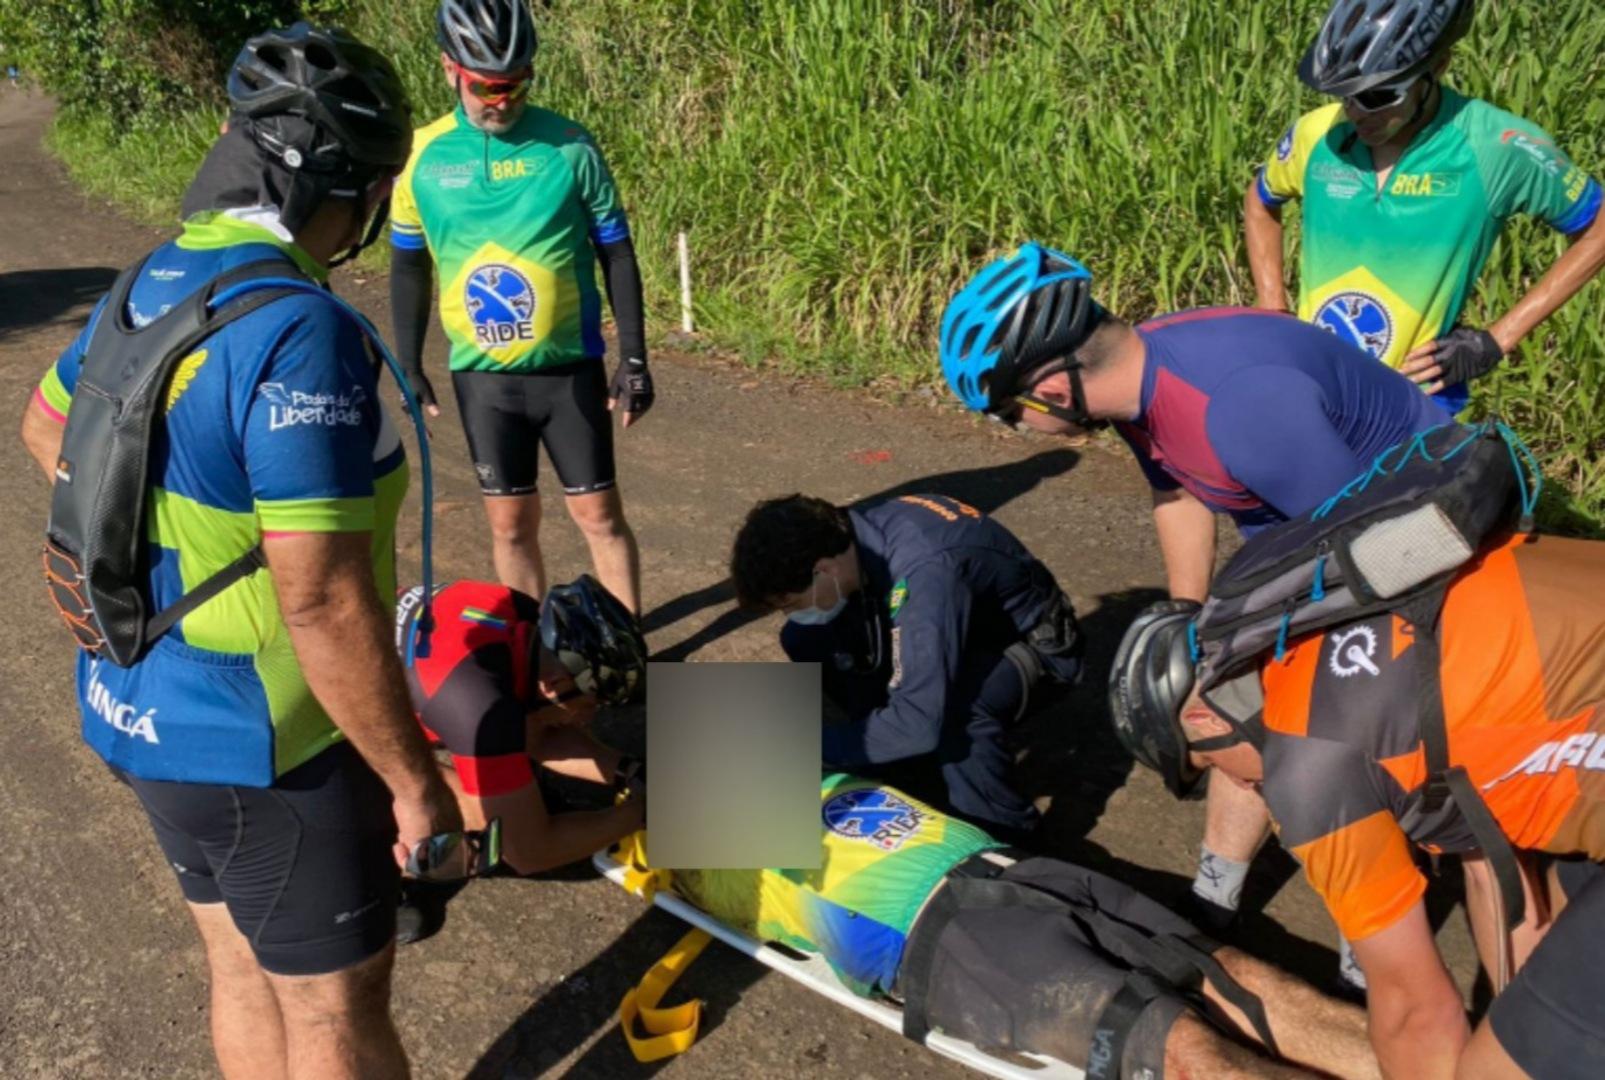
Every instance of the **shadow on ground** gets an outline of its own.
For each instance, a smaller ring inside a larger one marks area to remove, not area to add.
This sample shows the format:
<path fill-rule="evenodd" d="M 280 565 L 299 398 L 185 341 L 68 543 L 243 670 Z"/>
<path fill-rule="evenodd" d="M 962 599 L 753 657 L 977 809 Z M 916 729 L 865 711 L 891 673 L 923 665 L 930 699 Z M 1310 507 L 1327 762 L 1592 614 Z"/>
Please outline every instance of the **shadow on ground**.
<path fill-rule="evenodd" d="M 904 482 L 851 503 L 848 508 L 859 509 L 908 494 L 939 494 L 956 498 L 990 515 L 1036 487 L 1044 481 L 1070 472 L 1080 457 L 1070 449 L 1052 449 L 1008 465 L 949 471 Z M 734 604 L 733 584 L 727 578 L 664 603 L 643 616 L 643 627 L 649 634 L 713 606 Z M 732 607 L 694 634 L 654 654 L 651 659 L 662 661 L 683 661 L 702 648 L 764 616 Z"/>
<path fill-rule="evenodd" d="M 655 908 L 647 911 L 587 964 L 548 988 L 481 1056 L 466 1074 L 468 1080 L 500 1080 L 543 1075 L 594 1038 L 594 1042 L 562 1075 L 577 1080 L 611 1080 L 618 1077 L 651 1077 L 668 1061 L 643 1065 L 635 1060 L 622 1036 L 612 1031 L 621 998 L 687 930 L 686 924 Z M 698 997 L 703 1003 L 698 1040 L 716 1030 L 746 992 L 765 972 L 765 968 L 715 941 L 669 994 L 665 1006 Z"/>
<path fill-rule="evenodd" d="M 57 269 L 29 269 L 0 274 L 0 342 L 14 334 L 75 315 L 86 317 L 90 308 L 110 287 L 119 271 L 105 267 L 74 267 Z"/>

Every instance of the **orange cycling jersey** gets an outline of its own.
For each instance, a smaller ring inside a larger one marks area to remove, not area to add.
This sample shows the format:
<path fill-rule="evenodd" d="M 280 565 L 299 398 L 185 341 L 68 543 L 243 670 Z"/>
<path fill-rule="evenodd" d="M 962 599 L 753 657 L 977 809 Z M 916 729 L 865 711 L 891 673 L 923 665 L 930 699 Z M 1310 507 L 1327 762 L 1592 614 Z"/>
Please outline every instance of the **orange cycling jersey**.
<path fill-rule="evenodd" d="M 1451 764 L 1463 766 L 1514 847 L 1605 860 L 1605 587 L 1605 543 L 1520 535 L 1478 559 L 1450 585 L 1440 621 L 1440 677 Z M 1433 851 L 1464 852 L 1477 847 L 1469 828 L 1453 808 L 1429 814 L 1421 803 L 1427 769 L 1419 732 L 1412 627 L 1395 615 L 1383 614 L 1305 638 L 1263 670 L 1266 733 L 1264 794 L 1284 845 L 1297 856 L 1345 935 L 1355 941 L 1385 929 L 1407 913 L 1427 888 L 1412 856 L 1412 844 Z"/>

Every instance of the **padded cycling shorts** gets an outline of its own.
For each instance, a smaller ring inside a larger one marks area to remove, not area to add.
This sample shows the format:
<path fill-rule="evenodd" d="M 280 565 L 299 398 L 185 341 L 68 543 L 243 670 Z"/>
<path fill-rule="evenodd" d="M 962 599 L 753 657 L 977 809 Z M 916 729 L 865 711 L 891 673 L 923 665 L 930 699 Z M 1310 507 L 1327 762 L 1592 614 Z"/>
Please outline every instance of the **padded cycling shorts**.
<path fill-rule="evenodd" d="M 461 418 L 483 494 L 490 496 L 532 495 L 537 489 L 537 446 L 543 444 L 567 496 L 610 490 L 616 483 L 611 417 L 608 408 L 608 387 L 602 362 L 589 359 L 581 363 L 527 373 L 460 371 L 451 373 Z"/>
<path fill-rule="evenodd" d="M 1546 1080 L 1598 1080 L 1605 1057 L 1605 935 L 1605 867 L 1589 861 L 1561 861 L 1556 866 L 1568 902 L 1535 951 L 1491 1007 L 1487 1018 L 1500 1045 L 1529 1076 Z"/>
<path fill-rule="evenodd" d="M 284 775 L 268 788 L 148 781 L 112 769 L 139 797 L 187 901 L 193 904 L 224 904 L 265 971 L 285 975 L 313 975 L 340 971 L 376 954 L 393 942 L 400 875 L 392 850 L 397 835 L 389 790 L 349 744 L 341 742 Z"/>

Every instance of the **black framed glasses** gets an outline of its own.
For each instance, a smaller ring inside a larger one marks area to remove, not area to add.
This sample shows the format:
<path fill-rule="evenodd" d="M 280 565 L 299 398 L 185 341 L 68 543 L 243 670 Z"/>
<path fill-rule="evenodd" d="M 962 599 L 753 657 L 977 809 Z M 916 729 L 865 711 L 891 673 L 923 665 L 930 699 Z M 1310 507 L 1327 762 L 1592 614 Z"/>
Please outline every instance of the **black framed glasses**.
<path fill-rule="evenodd" d="M 1406 81 L 1374 87 L 1345 98 L 1345 103 L 1361 112 L 1372 113 L 1383 111 L 1397 106 L 1402 103 L 1418 80 L 1415 76 Z"/>

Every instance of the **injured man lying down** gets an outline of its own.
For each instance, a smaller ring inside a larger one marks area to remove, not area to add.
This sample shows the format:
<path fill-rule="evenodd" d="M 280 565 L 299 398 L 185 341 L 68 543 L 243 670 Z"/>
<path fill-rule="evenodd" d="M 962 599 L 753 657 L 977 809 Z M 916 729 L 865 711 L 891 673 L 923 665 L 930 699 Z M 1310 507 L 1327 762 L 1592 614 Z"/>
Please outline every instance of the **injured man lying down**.
<path fill-rule="evenodd" d="M 1123 884 L 1082 867 L 1005 848 L 980 830 L 875 782 L 833 774 L 823 782 L 824 861 L 818 870 L 677 870 L 672 874 L 672 890 L 720 921 L 754 938 L 823 956 L 843 983 L 861 996 L 889 999 L 903 1008 L 905 1033 L 920 1041 L 931 1030 L 965 1041 L 990 1054 L 1034 1053 L 1084 1068 L 1088 1076 L 1137 1080 L 1380 1075 L 1366 1036 L 1364 1013 L 1230 947 L 1211 942 L 1179 916 Z"/>

